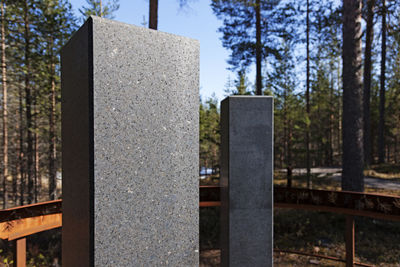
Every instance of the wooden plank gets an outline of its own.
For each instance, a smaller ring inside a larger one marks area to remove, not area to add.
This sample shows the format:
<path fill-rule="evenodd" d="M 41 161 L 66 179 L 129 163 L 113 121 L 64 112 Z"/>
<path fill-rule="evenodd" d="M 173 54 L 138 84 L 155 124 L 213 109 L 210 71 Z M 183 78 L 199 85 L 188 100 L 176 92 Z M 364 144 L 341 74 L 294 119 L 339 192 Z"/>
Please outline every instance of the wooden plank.
<path fill-rule="evenodd" d="M 62 207 L 62 199 L 57 199 L 59 200 L 55 200 L 37 203 L 21 206 L 11 208 L 2 210 L 0 210 L 0 223 L 24 218 L 33 217 L 37 216 L 50 214 L 61 213 Z"/>
<path fill-rule="evenodd" d="M 14 266 L 19 267 L 26 267 L 26 238 L 21 238 L 23 239 L 18 239 L 14 241 Z"/>
<path fill-rule="evenodd" d="M 221 202 L 219 201 L 201 201 L 200 203 L 200 207 L 217 207 L 218 205 L 218 208 L 221 204 Z"/>
<path fill-rule="evenodd" d="M 62 226 L 62 213 L 53 214 L 15 220 L 7 222 L 0 223 L 0 238 L 2 239 L 13 240 L 17 239 L 40 232 L 60 227 Z"/>

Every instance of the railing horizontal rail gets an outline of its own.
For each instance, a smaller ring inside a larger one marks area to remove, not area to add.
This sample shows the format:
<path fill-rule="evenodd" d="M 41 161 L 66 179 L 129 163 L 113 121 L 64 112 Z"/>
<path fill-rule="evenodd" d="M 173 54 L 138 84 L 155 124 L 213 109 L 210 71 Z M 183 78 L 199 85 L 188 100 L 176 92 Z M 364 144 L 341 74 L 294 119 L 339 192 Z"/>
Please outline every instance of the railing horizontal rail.
<path fill-rule="evenodd" d="M 400 221 L 400 197 L 380 194 L 363 193 L 353 192 L 294 188 L 274 187 L 274 206 L 280 208 L 286 208 L 310 210 L 322 211 L 357 216 L 371 217 L 380 219 Z M 11 240 L 24 237 L 28 235 L 62 226 L 62 199 L 33 204 L 2 210 L 0 210 L 0 224 L 5 223 L 7 224 L 2 231 L 3 236 L 0 238 Z M 220 198 L 220 186 L 200 186 L 200 192 L 199 207 L 215 207 L 221 205 Z M 342 259 L 328 256 L 309 254 L 304 252 L 294 251 L 274 250 L 281 252 L 298 254 L 329 259 L 339 261 L 343 261 Z M 6 223 L 20 220 L 20 229 Z M 346 248 L 348 243 L 353 247 L 354 241 L 354 233 L 352 233 L 353 241 L 346 239 Z M 360 263 L 354 263 L 355 265 L 364 266 L 369 266 L 371 265 Z M 22 225 L 26 223 L 26 227 Z"/>
<path fill-rule="evenodd" d="M 400 221 L 400 197 L 378 194 L 339 191 L 321 190 L 313 190 L 297 188 L 292 188 L 274 187 L 274 207 L 323 211 L 382 219 Z M 0 210 L 0 223 L 13 220 L 51 214 L 62 213 L 62 199 L 38 203 L 2 210 Z M 205 207 L 220 206 L 220 186 L 200 186 L 200 207 Z"/>
<path fill-rule="evenodd" d="M 293 254 L 301 255 L 305 256 L 318 258 L 330 260 L 340 262 L 347 262 L 345 261 L 347 260 L 336 257 L 323 255 L 319 254 L 315 254 L 299 251 L 286 250 L 274 249 L 274 252 L 282 253 Z M 375 265 L 373 265 L 357 262 L 352 263 L 357 266 L 369 267 L 373 267 Z"/>
<path fill-rule="evenodd" d="M 321 211 L 358 216 L 368 217 L 387 220 L 400 221 L 400 197 L 378 194 L 365 193 L 342 191 L 316 190 L 293 188 L 274 187 L 274 207 L 300 209 Z"/>
<path fill-rule="evenodd" d="M 286 208 L 321 211 L 350 215 L 368 217 L 379 219 L 400 221 L 400 197 L 381 194 L 361 193 L 357 192 L 341 191 L 321 190 L 296 188 L 274 187 L 274 206 L 278 208 Z M 220 188 L 217 186 L 200 186 L 200 207 L 220 206 Z"/>
<path fill-rule="evenodd" d="M 2 210 L 0 210 L 0 223 L 15 220 L 45 215 L 48 215 L 62 212 L 62 199 L 57 199 L 59 200 L 55 200 L 26 205 Z"/>

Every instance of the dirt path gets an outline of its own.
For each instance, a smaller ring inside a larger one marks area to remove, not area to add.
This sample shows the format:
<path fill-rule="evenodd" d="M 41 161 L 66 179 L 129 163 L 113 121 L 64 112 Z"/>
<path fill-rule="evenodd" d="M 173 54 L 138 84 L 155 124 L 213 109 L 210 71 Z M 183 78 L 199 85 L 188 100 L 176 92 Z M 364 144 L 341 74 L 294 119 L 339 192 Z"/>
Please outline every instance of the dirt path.
<path fill-rule="evenodd" d="M 364 181 L 366 186 L 373 188 L 381 189 L 396 190 L 400 190 L 400 182 L 395 181 L 387 179 L 376 178 L 370 177 L 365 177 Z M 342 169 L 341 168 L 333 167 L 320 167 L 318 168 L 311 168 L 311 173 L 316 174 L 321 174 L 318 176 L 322 177 L 329 176 L 336 181 L 340 182 L 341 180 L 341 173 Z M 300 168 L 298 168 L 293 170 L 294 175 L 295 174 L 304 174 L 306 173 L 306 169 Z M 284 169 L 277 170 L 281 172 L 286 172 L 286 170 Z"/>
<path fill-rule="evenodd" d="M 400 190 L 400 182 L 390 180 L 386 179 L 375 178 L 369 177 L 365 177 L 364 180 L 365 186 L 367 186 L 373 188 L 381 189 L 396 190 Z M 336 179 L 335 180 L 340 182 L 341 180 L 341 173 L 336 173 L 332 175 L 332 179 Z"/>

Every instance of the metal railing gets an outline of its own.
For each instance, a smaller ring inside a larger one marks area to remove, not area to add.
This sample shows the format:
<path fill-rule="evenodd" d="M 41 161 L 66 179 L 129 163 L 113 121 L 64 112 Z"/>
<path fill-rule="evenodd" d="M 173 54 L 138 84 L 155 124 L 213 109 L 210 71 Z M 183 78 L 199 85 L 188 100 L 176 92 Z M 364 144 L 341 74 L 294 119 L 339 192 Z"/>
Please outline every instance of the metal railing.
<path fill-rule="evenodd" d="M 345 241 L 346 251 L 345 260 L 335 257 L 317 254 L 312 254 L 299 251 L 277 250 L 273 250 L 279 252 L 296 254 L 310 256 L 332 260 L 340 262 L 346 262 L 346 266 L 373 266 L 365 263 L 355 262 L 355 229 L 354 216 L 358 216 L 367 217 L 385 220 L 400 221 L 400 197 L 381 194 L 364 193 L 344 191 L 318 190 L 296 188 L 274 187 L 274 208 L 285 208 L 328 212 L 346 215 Z M 200 186 L 200 207 L 205 207 L 220 206 L 220 188 L 217 186 Z"/>
<path fill-rule="evenodd" d="M 274 187 L 274 207 L 328 212 L 346 215 L 346 253 L 345 260 L 339 258 L 296 251 L 274 250 L 278 252 L 291 253 L 322 258 L 338 261 L 345 261 L 347 266 L 372 266 L 367 264 L 356 262 L 354 260 L 355 243 L 354 240 L 354 216 L 359 216 L 396 221 L 400 221 L 400 197 L 377 194 L 350 192 L 342 191 L 314 190 L 295 188 Z M 26 265 L 26 241 L 25 237 L 40 232 L 60 227 L 62 226 L 62 199 L 12 208 L 4 210 L 0 210 L 0 238 L 6 240 L 15 242 L 14 266 L 23 267 Z M 216 186 L 200 186 L 200 192 L 199 207 L 213 207 L 220 206 L 220 187 Z"/>
<path fill-rule="evenodd" d="M 30 235 L 49 230 L 61 227 L 62 225 L 62 199 L 59 200 L 49 201 L 11 208 L 10 209 L 0 210 L 0 239 L 7 240 L 13 242 L 14 252 L 14 257 L 13 261 L 15 266 L 20 267 L 26 267 L 26 237 Z"/>

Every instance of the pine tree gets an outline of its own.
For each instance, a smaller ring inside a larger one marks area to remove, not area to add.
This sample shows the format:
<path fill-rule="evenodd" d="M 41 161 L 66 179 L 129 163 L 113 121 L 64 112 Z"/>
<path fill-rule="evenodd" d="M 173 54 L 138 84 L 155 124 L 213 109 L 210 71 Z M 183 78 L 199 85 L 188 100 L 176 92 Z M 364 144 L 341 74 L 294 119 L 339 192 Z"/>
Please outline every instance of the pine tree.
<path fill-rule="evenodd" d="M 86 0 L 88 7 L 82 7 L 79 11 L 83 17 L 84 21 L 88 17 L 92 15 L 100 17 L 109 18 L 111 19 L 115 17 L 113 13 L 119 9 L 119 0 L 112 0 L 108 1 L 105 3 L 101 0 Z"/>
<path fill-rule="evenodd" d="M 149 0 L 149 28 L 152 29 L 157 30 L 158 26 L 158 0 Z"/>
<path fill-rule="evenodd" d="M 294 155 L 296 143 L 301 143 L 296 141 L 298 133 L 296 133 L 296 125 L 298 125 L 300 120 L 296 110 L 302 109 L 299 100 L 294 92 L 296 87 L 296 79 L 294 71 L 294 61 L 291 52 L 293 46 L 293 42 L 287 39 L 283 39 L 282 44 L 282 54 L 281 59 L 273 63 L 273 71 L 269 74 L 268 81 L 268 86 L 273 89 L 275 100 L 275 136 L 274 138 L 276 155 L 281 153 L 280 157 L 276 156 L 276 158 L 282 158 L 283 163 L 287 173 L 287 187 L 292 187 L 293 171 L 294 167 L 296 164 Z M 281 149 L 278 147 L 284 147 Z"/>
<path fill-rule="evenodd" d="M 59 134 L 60 124 L 60 101 L 61 97 L 60 82 L 60 74 L 57 66 L 60 65 L 59 52 L 64 42 L 66 42 L 76 28 L 75 19 L 73 15 L 71 6 L 67 1 L 61 0 L 42 0 L 40 7 L 42 20 L 38 22 L 39 28 L 39 33 L 43 41 L 43 48 L 44 54 L 41 55 L 44 59 L 41 67 L 45 76 L 44 83 L 41 85 L 44 105 L 42 105 L 43 113 L 47 115 L 48 124 L 47 131 L 47 138 L 48 150 L 46 154 L 48 155 L 48 171 L 49 183 L 48 194 L 50 199 L 57 199 L 56 188 L 56 176 L 60 160 L 57 154 L 57 148 L 60 142 Z"/>
<path fill-rule="evenodd" d="M 223 46 L 232 51 L 228 63 L 232 66 L 232 70 L 241 70 L 246 69 L 254 62 L 256 66 L 256 94 L 261 95 L 263 90 L 262 81 L 262 69 L 263 61 L 270 55 L 274 55 L 279 58 L 279 51 L 275 48 L 276 38 L 278 30 L 275 24 L 277 20 L 274 13 L 274 8 L 281 2 L 277 0 L 272 1 L 260 0 L 213 0 L 211 6 L 218 19 L 223 20 L 223 26 L 218 30 L 223 34 L 222 41 Z"/>
<path fill-rule="evenodd" d="M 306 161 L 307 183 L 307 188 L 311 189 L 312 185 L 311 176 L 311 169 L 310 146 L 310 129 L 309 125 L 310 125 L 309 121 L 310 115 L 310 11 L 310 0 L 306 0 L 306 92 L 305 96 L 306 100 L 306 113 L 307 117 L 306 130 Z"/>
<path fill-rule="evenodd" d="M 208 99 L 204 103 L 200 101 L 200 115 L 199 119 L 200 125 L 200 132 L 199 136 L 200 146 L 200 167 L 212 168 L 214 173 L 219 168 L 220 134 L 220 128 L 219 119 L 220 113 L 218 107 L 218 100 L 214 97 Z"/>
<path fill-rule="evenodd" d="M 12 167 L 14 202 L 19 198 L 20 204 L 36 202 L 40 200 L 40 188 L 42 175 L 46 166 L 53 164 L 54 168 L 50 172 L 50 186 L 55 191 L 55 179 L 59 158 L 56 154 L 60 144 L 60 114 L 59 50 L 68 39 L 75 28 L 70 4 L 65 0 L 47 0 L 39 1 L 25 0 L 12 2 L 7 7 L 7 28 L 9 33 L 5 39 L 8 57 L 7 66 L 8 70 L 7 83 L 1 82 L 9 86 L 9 106 L 10 133 L 9 137 L 13 139 L 9 165 Z M 51 147 L 50 154 L 46 147 Z M 19 181 L 19 191 L 18 187 L 17 177 Z M 6 78 L 2 74 L 2 79 Z"/>
<path fill-rule="evenodd" d="M 233 82 L 233 84 L 229 79 L 225 90 L 225 91 L 228 96 L 231 95 L 249 95 L 253 92 L 249 91 L 249 89 L 251 85 L 248 80 L 246 73 L 246 70 L 239 70 L 237 73 L 237 77 Z"/>
<path fill-rule="evenodd" d="M 380 116 L 379 117 L 378 140 L 378 163 L 385 163 L 385 99 L 385 95 L 386 65 L 386 13 L 387 15 L 386 8 L 386 0 L 382 0 L 381 3 L 382 4 L 381 9 L 382 22 L 381 23 L 381 32 L 382 36 L 381 43 L 381 58 L 380 81 L 380 99 L 379 112 Z"/>
<path fill-rule="evenodd" d="M 375 0 L 367 0 L 367 17 L 366 36 L 365 47 L 363 83 L 364 89 L 363 95 L 364 106 L 363 104 L 364 122 L 364 149 L 365 158 L 364 160 L 366 168 L 371 164 L 371 144 L 370 135 L 371 131 L 370 114 L 370 102 L 371 80 L 371 76 L 372 60 L 371 60 L 373 37 L 373 24 L 375 4 Z"/>
<path fill-rule="evenodd" d="M 343 160 L 342 164 L 343 168 L 342 177 L 342 189 L 350 191 L 364 191 L 364 184 L 363 167 L 364 163 L 363 148 L 362 97 L 362 89 L 361 54 L 361 0 L 343 0 L 343 93 Z"/>
<path fill-rule="evenodd" d="M 2 71 L 2 98 L 3 96 L 2 103 L 2 112 L 3 118 L 2 116 L 3 124 L 2 122 L 3 130 L 3 138 L 2 142 L 3 148 L 3 161 L 2 176 L 3 198 L 3 209 L 7 208 L 7 194 L 8 194 L 6 185 L 8 176 L 8 107 L 7 72 L 6 49 L 6 41 L 5 37 L 6 33 L 6 19 L 5 15 L 6 7 L 4 0 L 1 3 L 1 57 L 2 67 L 1 65 Z"/>

